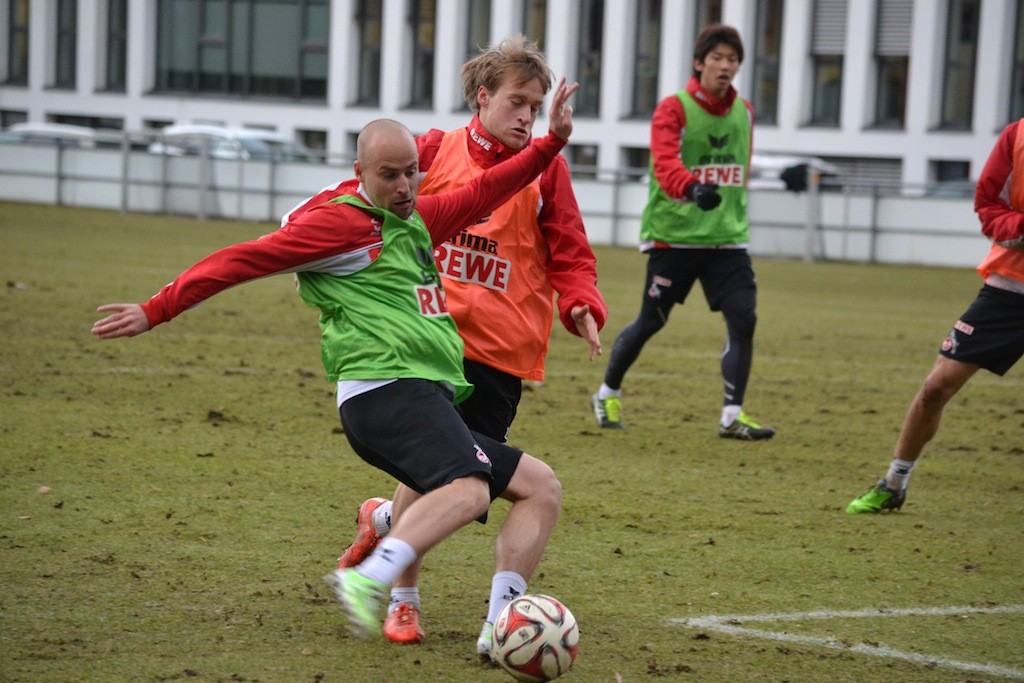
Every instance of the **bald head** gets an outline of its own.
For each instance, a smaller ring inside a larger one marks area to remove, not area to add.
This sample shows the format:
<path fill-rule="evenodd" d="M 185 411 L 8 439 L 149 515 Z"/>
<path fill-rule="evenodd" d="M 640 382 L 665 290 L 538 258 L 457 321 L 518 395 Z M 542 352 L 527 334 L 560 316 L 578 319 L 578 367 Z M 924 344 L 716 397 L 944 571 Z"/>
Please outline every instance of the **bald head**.
<path fill-rule="evenodd" d="M 357 137 L 357 159 L 355 163 L 355 172 L 365 192 L 374 205 L 388 210 L 404 219 L 408 218 L 414 209 L 419 181 L 418 154 L 414 138 L 406 126 L 392 119 L 378 119 L 366 125 Z"/>
<path fill-rule="evenodd" d="M 357 159 L 366 162 L 375 155 L 388 152 L 392 147 L 397 148 L 410 145 L 415 149 L 415 144 L 412 134 L 406 126 L 397 121 L 390 119 L 377 119 L 367 124 L 360 132 L 357 139 Z"/>

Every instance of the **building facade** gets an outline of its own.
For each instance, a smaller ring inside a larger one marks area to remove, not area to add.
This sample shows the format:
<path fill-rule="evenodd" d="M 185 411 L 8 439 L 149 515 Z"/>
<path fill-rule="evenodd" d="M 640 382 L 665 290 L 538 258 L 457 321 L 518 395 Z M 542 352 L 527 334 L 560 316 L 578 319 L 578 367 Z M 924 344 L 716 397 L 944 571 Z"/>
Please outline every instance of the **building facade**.
<path fill-rule="evenodd" d="M 575 99 L 576 127 L 567 155 L 580 177 L 647 167 L 649 117 L 659 99 L 682 88 L 691 74 L 693 40 L 701 27 L 716 20 L 738 27 L 745 41 L 745 59 L 735 85 L 756 108 L 755 150 L 822 157 L 840 166 L 849 182 L 915 186 L 976 178 L 1001 128 L 1024 114 L 1024 0 L 0 0 L 0 122 L 49 121 L 130 130 L 156 129 L 171 123 L 214 123 L 263 127 L 285 133 L 336 158 L 353 155 L 355 134 L 369 121 L 383 116 L 400 119 L 415 132 L 464 125 L 468 118 L 458 68 L 478 47 L 520 32 L 541 43 L 555 73 L 582 83 Z"/>

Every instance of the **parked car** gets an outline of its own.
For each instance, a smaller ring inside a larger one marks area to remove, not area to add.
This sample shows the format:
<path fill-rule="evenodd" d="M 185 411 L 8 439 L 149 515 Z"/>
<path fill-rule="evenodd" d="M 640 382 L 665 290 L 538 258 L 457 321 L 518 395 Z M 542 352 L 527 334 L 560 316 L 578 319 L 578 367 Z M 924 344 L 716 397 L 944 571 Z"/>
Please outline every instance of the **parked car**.
<path fill-rule="evenodd" d="M 136 134 L 114 129 L 96 129 L 83 126 L 43 122 L 25 122 L 12 125 L 0 133 L 0 143 L 51 145 L 89 149 L 103 148 L 108 149 L 120 149 L 127 134 L 131 149 L 145 149 L 147 143 L 144 138 Z"/>
<path fill-rule="evenodd" d="M 195 155 L 201 154 L 203 145 L 207 145 L 210 158 L 238 160 L 261 160 L 279 162 L 294 162 L 315 163 L 322 160 L 312 150 L 282 134 L 262 129 L 195 124 L 182 124 L 165 127 L 160 133 L 157 140 L 148 146 L 149 153 L 174 156 Z"/>
<path fill-rule="evenodd" d="M 812 168 L 824 177 L 836 177 L 841 174 L 838 167 L 817 157 L 784 155 L 769 153 L 755 153 L 751 155 L 750 173 L 747 185 L 748 189 L 780 189 L 799 192 L 807 189 L 807 171 Z"/>

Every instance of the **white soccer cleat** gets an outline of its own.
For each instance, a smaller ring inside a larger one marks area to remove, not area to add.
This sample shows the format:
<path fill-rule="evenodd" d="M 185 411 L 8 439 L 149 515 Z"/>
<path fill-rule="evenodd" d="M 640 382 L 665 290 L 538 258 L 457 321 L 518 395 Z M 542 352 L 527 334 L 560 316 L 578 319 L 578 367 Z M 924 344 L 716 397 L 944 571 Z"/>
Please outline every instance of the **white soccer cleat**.
<path fill-rule="evenodd" d="M 476 646 L 478 658 L 481 663 L 490 665 L 497 666 L 493 653 L 493 623 L 484 621 Z"/>

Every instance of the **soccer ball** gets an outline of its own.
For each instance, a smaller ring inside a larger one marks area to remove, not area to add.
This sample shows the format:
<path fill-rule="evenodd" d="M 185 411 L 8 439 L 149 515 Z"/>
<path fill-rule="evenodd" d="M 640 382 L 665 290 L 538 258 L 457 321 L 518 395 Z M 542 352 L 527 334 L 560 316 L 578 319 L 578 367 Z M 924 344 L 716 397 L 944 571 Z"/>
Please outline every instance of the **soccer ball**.
<path fill-rule="evenodd" d="M 540 682 L 553 680 L 570 669 L 579 648 L 579 631 L 575 617 L 560 601 L 549 596 L 534 594 L 516 598 L 507 604 L 498 615 L 493 632 L 493 656 L 498 665 L 519 681 Z"/>

